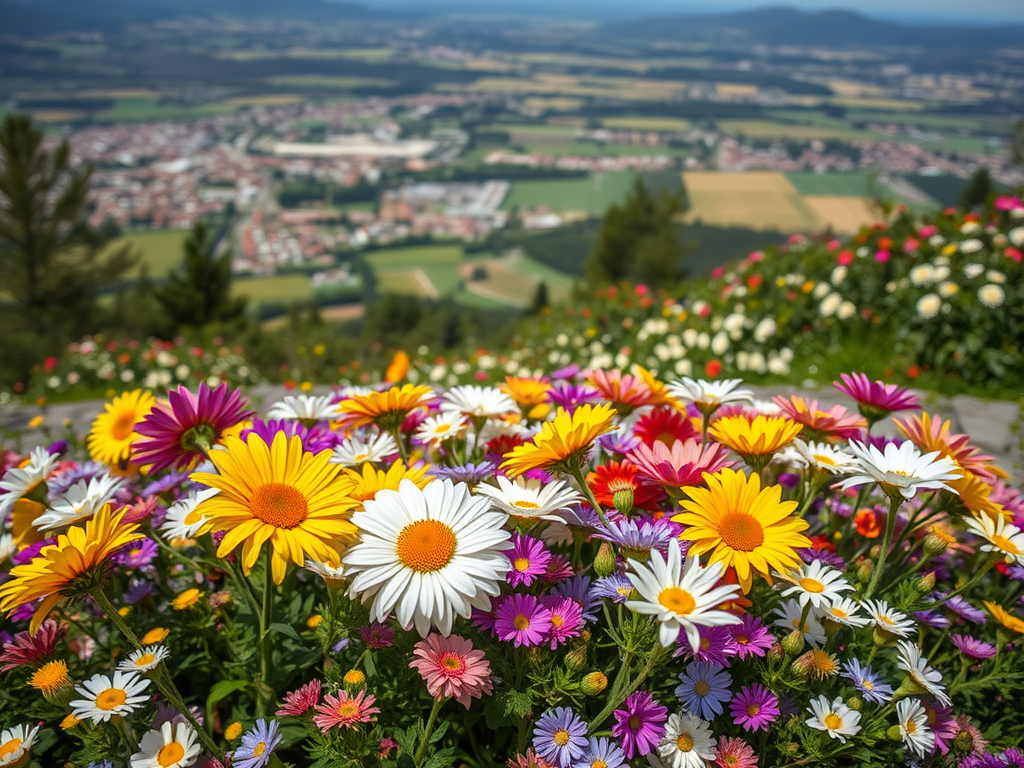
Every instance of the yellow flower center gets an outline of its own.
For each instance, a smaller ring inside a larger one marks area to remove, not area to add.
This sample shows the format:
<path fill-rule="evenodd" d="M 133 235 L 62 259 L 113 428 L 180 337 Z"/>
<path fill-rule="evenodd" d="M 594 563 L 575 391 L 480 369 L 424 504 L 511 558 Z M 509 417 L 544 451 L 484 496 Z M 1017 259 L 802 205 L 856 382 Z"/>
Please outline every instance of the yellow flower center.
<path fill-rule="evenodd" d="M 830 457 L 826 455 L 822 454 L 813 454 L 813 458 L 815 459 L 817 463 L 828 466 L 835 466 L 836 462 Z"/>
<path fill-rule="evenodd" d="M 2 759 L 17 752 L 23 742 L 20 738 L 15 738 L 0 745 L 0 759 Z"/>
<path fill-rule="evenodd" d="M 524 557 L 520 557 L 515 560 L 513 565 L 516 571 L 522 572 L 526 572 L 530 567 L 530 563 L 529 559 Z"/>
<path fill-rule="evenodd" d="M 182 745 L 175 741 L 163 746 L 159 751 L 156 756 L 157 763 L 163 768 L 175 765 L 184 757 L 185 751 Z"/>
<path fill-rule="evenodd" d="M 309 510 L 307 500 L 301 492 L 292 486 L 284 483 L 271 482 L 263 484 L 255 490 L 249 503 L 250 510 L 254 517 L 273 527 L 288 529 L 294 528 L 307 518 Z"/>
<path fill-rule="evenodd" d="M 452 427 L 452 425 L 444 423 L 442 424 L 438 424 L 435 428 L 435 433 L 440 434 L 444 434 L 450 431 Z"/>
<path fill-rule="evenodd" d="M 632 730 L 638 730 L 642 727 L 642 722 L 639 716 L 633 714 L 628 721 L 629 728 Z"/>
<path fill-rule="evenodd" d="M 532 501 L 526 500 L 518 500 L 512 503 L 514 507 L 525 509 L 539 509 L 540 505 Z"/>
<path fill-rule="evenodd" d="M 552 626 L 558 628 L 564 626 L 564 617 L 559 615 L 552 615 L 551 622 Z"/>
<path fill-rule="evenodd" d="M 518 631 L 522 631 L 526 629 L 530 626 L 529 618 L 522 614 L 518 614 L 515 618 L 513 623 L 516 630 Z"/>
<path fill-rule="evenodd" d="M 341 703 L 337 709 L 337 715 L 344 718 L 348 718 L 355 717 L 359 712 L 359 708 L 357 704 L 351 701 L 347 701 L 342 703 Z"/>
<path fill-rule="evenodd" d="M 1001 535 L 993 535 L 991 538 L 992 543 L 1005 552 L 1016 556 L 1021 554 L 1021 550 L 1012 542 L 1007 538 Z"/>
<path fill-rule="evenodd" d="M 127 697 L 126 693 L 123 689 L 109 688 L 102 692 L 96 697 L 95 704 L 97 708 L 106 711 L 111 711 L 125 704 Z"/>
<path fill-rule="evenodd" d="M 872 681 L 866 679 L 862 681 L 862 688 L 868 691 L 873 691 L 875 687 Z"/>
<path fill-rule="evenodd" d="M 129 439 L 132 435 L 134 430 L 135 418 L 134 412 L 124 412 L 119 414 L 114 420 L 111 426 L 111 435 L 115 440 L 122 441 Z"/>
<path fill-rule="evenodd" d="M 35 688 L 45 694 L 51 693 L 63 687 L 69 679 L 67 667 L 65 661 L 53 661 L 46 664 L 34 673 L 30 680 L 30 684 Z"/>
<path fill-rule="evenodd" d="M 735 643 L 742 645 L 746 645 L 750 644 L 750 639 L 748 635 L 744 634 L 739 634 L 735 636 Z"/>
<path fill-rule="evenodd" d="M 833 616 L 842 619 L 848 618 L 849 614 L 837 607 L 833 606 L 830 610 Z"/>
<path fill-rule="evenodd" d="M 447 565 L 453 557 L 457 542 L 455 534 L 450 527 L 436 520 L 420 520 L 405 526 L 400 533 L 397 542 L 397 556 L 401 563 L 411 570 L 422 573 L 438 571 Z"/>
<path fill-rule="evenodd" d="M 553 739 L 555 743 L 559 746 L 565 746 L 569 742 L 570 738 L 570 734 L 565 730 L 559 730 L 555 732 Z"/>
<path fill-rule="evenodd" d="M 691 735 L 687 734 L 681 734 L 677 739 L 676 745 L 678 750 L 681 752 L 688 752 L 692 751 L 694 745 L 694 741 Z"/>
<path fill-rule="evenodd" d="M 453 671 L 461 671 L 464 667 L 464 663 L 458 656 L 449 654 L 444 657 L 441 662 L 441 665 L 447 669 Z"/>
<path fill-rule="evenodd" d="M 151 653 L 146 653 L 139 657 L 135 662 L 135 666 L 139 667 L 143 667 L 152 664 L 155 660 L 155 655 Z"/>
<path fill-rule="evenodd" d="M 821 582 L 812 578 L 802 578 L 799 583 L 802 589 L 808 592 L 815 593 L 822 593 L 825 589 L 825 585 Z"/>
<path fill-rule="evenodd" d="M 896 624 L 893 619 L 886 615 L 880 615 L 878 618 L 881 623 L 892 626 Z"/>
<path fill-rule="evenodd" d="M 203 516 L 197 509 L 193 509 L 184 519 L 184 523 L 189 526 L 193 525 L 197 523 L 202 519 Z"/>
<path fill-rule="evenodd" d="M 359 454 L 354 457 L 354 462 L 363 462 L 368 458 L 369 454 L 364 452 Z"/>
<path fill-rule="evenodd" d="M 365 674 L 359 670 L 354 669 L 347 671 L 343 678 L 345 683 L 351 685 L 361 685 L 365 680 Z"/>
<path fill-rule="evenodd" d="M 753 717 L 757 716 L 762 708 L 757 704 L 753 703 L 748 705 L 746 709 L 748 716 Z"/>
<path fill-rule="evenodd" d="M 824 721 L 825 726 L 830 730 L 834 730 L 842 727 L 843 723 L 842 719 L 834 713 L 830 713 L 825 716 Z"/>
<path fill-rule="evenodd" d="M 267 746 L 265 742 L 258 742 L 253 749 L 253 757 L 258 757 L 262 756 L 265 752 Z"/>
<path fill-rule="evenodd" d="M 915 721 L 906 721 L 905 728 L 908 734 L 908 735 L 912 735 L 916 732 L 917 728 Z"/>
<path fill-rule="evenodd" d="M 749 552 L 762 545 L 764 541 L 764 530 L 760 522 L 751 515 L 740 512 L 731 512 L 721 518 L 718 525 L 718 534 L 726 545 L 735 550 Z"/>
<path fill-rule="evenodd" d="M 700 680 L 695 683 L 695 692 L 700 696 L 707 696 L 710 692 L 710 684 L 705 680 Z"/>
<path fill-rule="evenodd" d="M 658 599 L 660 604 L 667 609 L 681 615 L 686 615 L 692 612 L 696 606 L 695 600 L 689 592 L 678 587 L 673 586 L 663 589 L 659 594 Z"/>
<path fill-rule="evenodd" d="M 607 763 L 602 760 L 598 759 L 592 762 L 590 768 L 608 768 Z"/>

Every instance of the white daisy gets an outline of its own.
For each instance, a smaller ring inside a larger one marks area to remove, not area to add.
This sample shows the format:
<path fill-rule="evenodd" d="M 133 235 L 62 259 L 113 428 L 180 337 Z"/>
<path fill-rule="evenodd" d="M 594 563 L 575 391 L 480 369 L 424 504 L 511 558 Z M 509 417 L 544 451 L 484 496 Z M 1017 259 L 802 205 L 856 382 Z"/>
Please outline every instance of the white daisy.
<path fill-rule="evenodd" d="M 850 469 L 856 460 L 853 456 L 826 443 L 813 441 L 808 443 L 798 438 L 776 455 L 777 461 L 801 468 L 817 469 L 826 471 L 832 474 L 840 474 Z"/>
<path fill-rule="evenodd" d="M 861 731 L 860 721 L 861 717 L 859 712 L 852 710 L 845 705 L 841 697 L 837 697 L 830 703 L 826 696 L 820 695 L 810 701 L 810 708 L 806 710 L 814 716 L 805 721 L 806 725 L 815 729 L 827 732 L 830 737 L 837 739 L 842 743 L 846 743 L 846 737 L 855 735 Z"/>
<path fill-rule="evenodd" d="M 36 447 L 31 453 L 28 461 L 24 467 L 13 467 L 7 470 L 0 480 L 0 518 L 5 517 L 15 502 L 27 494 L 44 481 L 52 470 L 57 460 L 57 456 L 49 454 L 44 447 Z"/>
<path fill-rule="evenodd" d="M 118 664 L 118 670 L 133 672 L 147 672 L 155 668 L 167 658 L 169 651 L 165 645 L 149 645 L 133 652 L 129 657 Z"/>
<path fill-rule="evenodd" d="M 332 396 L 313 396 L 303 395 L 293 396 L 289 395 L 272 405 L 268 412 L 268 419 L 295 420 L 310 424 L 333 419 L 339 415 L 339 411 L 337 403 L 332 402 Z"/>
<path fill-rule="evenodd" d="M 799 569 L 787 569 L 776 574 L 779 578 L 794 585 L 781 591 L 784 597 L 798 596 L 799 603 L 802 608 L 810 603 L 815 610 L 825 608 L 841 596 L 841 592 L 854 589 L 845 579 L 841 571 L 825 564 L 818 559 L 808 564 L 801 563 Z"/>
<path fill-rule="evenodd" d="M 883 600 L 862 600 L 861 605 L 869 614 L 878 628 L 898 637 L 904 638 L 910 635 L 916 628 L 915 622 L 905 614 L 892 608 Z"/>
<path fill-rule="evenodd" d="M 665 734 L 658 743 L 657 752 L 664 765 L 670 768 L 704 768 L 707 762 L 715 759 L 717 740 L 713 735 L 709 723 L 694 715 L 686 713 L 675 713 L 669 716 L 665 726 Z"/>
<path fill-rule="evenodd" d="M 514 480 L 499 475 L 495 477 L 498 487 L 480 483 L 475 490 L 476 494 L 490 499 L 493 508 L 501 510 L 511 516 L 521 519 L 542 519 L 554 522 L 562 522 L 559 512 L 580 501 L 580 495 L 566 481 L 553 481 L 546 484 L 537 479 L 528 479 L 521 475 Z"/>
<path fill-rule="evenodd" d="M 5 532 L 0 534 L 0 564 L 11 558 L 18 549 L 14 541 L 13 534 Z"/>
<path fill-rule="evenodd" d="M 851 627 L 860 628 L 868 625 L 872 621 L 859 614 L 859 606 L 854 600 L 844 597 L 837 597 L 828 605 L 815 612 L 816 617 L 820 620 L 827 620 Z"/>
<path fill-rule="evenodd" d="M 330 460 L 331 464 L 339 464 L 345 467 L 357 467 L 367 462 L 373 463 L 382 461 L 400 452 L 392 434 L 382 433 L 375 436 L 364 439 L 354 436 L 347 439 L 340 445 L 335 447 Z"/>
<path fill-rule="evenodd" d="M 455 615 L 468 618 L 474 607 L 489 611 L 491 598 L 499 594 L 510 564 L 503 552 L 511 547 L 509 531 L 502 529 L 508 515 L 492 511 L 489 499 L 471 496 L 467 485 L 440 479 L 420 489 L 411 481 L 403 478 L 398 491 L 381 490 L 351 517 L 360 532 L 361 540 L 350 548 L 343 559 L 346 575 L 351 578 L 350 595 L 371 603 L 370 619 L 385 622 L 394 609 L 397 620 L 408 631 L 413 625 L 424 638 L 434 626 L 445 636 L 449 635 Z"/>
<path fill-rule="evenodd" d="M 461 413 L 453 412 L 443 412 L 435 416 L 430 416 L 424 420 L 415 433 L 414 438 L 421 443 L 431 445 L 438 445 L 446 441 L 457 437 L 467 429 L 468 421 Z"/>
<path fill-rule="evenodd" d="M 632 570 L 627 576 L 642 599 L 626 601 L 626 607 L 640 614 L 655 616 L 660 623 L 659 640 L 665 648 L 676 641 L 681 630 L 685 631 L 687 639 L 695 654 L 700 646 L 699 626 L 719 626 L 742 623 L 739 617 L 717 608 L 720 604 L 738 595 L 740 588 L 736 585 L 715 586 L 723 574 L 721 563 L 714 563 L 703 569 L 697 556 L 683 559 L 678 539 L 673 539 L 669 542 L 667 558 L 655 549 L 651 551 L 649 560 L 646 564 L 630 559 L 629 566 Z"/>
<path fill-rule="evenodd" d="M 933 748 L 935 741 L 934 735 L 927 723 L 928 719 L 926 711 L 919 700 L 913 699 L 901 699 L 896 706 L 900 732 L 905 745 L 922 758 Z"/>
<path fill-rule="evenodd" d="M 344 569 L 342 566 L 335 567 L 312 559 L 307 557 L 304 567 L 308 570 L 318 575 L 328 583 L 341 581 L 345 578 Z"/>
<path fill-rule="evenodd" d="M 965 517 L 965 524 L 975 534 L 985 539 L 986 543 L 981 545 L 981 550 L 997 553 L 1003 556 L 1006 563 L 1024 565 L 1024 533 L 1017 526 L 1005 522 L 1001 515 L 994 517 L 984 514 L 979 518 Z"/>
<path fill-rule="evenodd" d="M 962 475 L 954 461 L 948 458 L 940 458 L 939 451 L 922 455 L 913 443 L 906 441 L 898 446 L 894 443 L 885 444 L 884 452 L 873 446 L 850 440 L 849 448 L 857 461 L 850 469 L 854 474 L 842 483 L 843 489 L 876 482 L 889 497 L 913 498 L 919 489 L 956 491 L 948 486 L 944 481 L 958 478 Z"/>
<path fill-rule="evenodd" d="M 211 498 L 219 493 L 219 489 L 211 488 L 207 488 L 200 490 L 191 490 L 186 497 L 176 502 L 169 507 L 163 522 L 159 528 L 160 533 L 169 541 L 180 539 L 190 539 L 197 535 L 207 521 L 206 516 L 196 510 L 199 504 Z"/>
<path fill-rule="evenodd" d="M 916 644 L 901 639 L 898 643 L 898 667 L 907 673 L 914 682 L 931 694 L 945 706 L 950 706 L 951 700 L 942 684 L 942 676 L 940 672 L 930 667 L 927 659 L 923 657 L 921 651 Z"/>
<path fill-rule="evenodd" d="M 13 766 L 19 763 L 27 755 L 34 744 L 39 730 L 39 725 L 31 728 L 27 725 L 17 725 L 0 731 L 0 766 Z"/>
<path fill-rule="evenodd" d="M 667 390 L 670 395 L 682 403 L 693 403 L 701 413 L 710 414 L 716 410 L 722 405 L 729 403 L 742 402 L 751 403 L 754 399 L 754 393 L 750 390 L 736 388 L 742 383 L 742 379 L 731 379 L 712 382 L 685 377 L 668 385 Z"/>
<path fill-rule="evenodd" d="M 139 744 L 139 751 L 130 757 L 130 768 L 185 768 L 193 764 L 201 753 L 201 747 L 196 732 L 189 723 L 163 723 L 160 730 L 151 730 L 143 736 Z"/>
<path fill-rule="evenodd" d="M 105 722 L 114 716 L 125 716 L 133 712 L 148 701 L 149 696 L 144 693 L 151 680 L 133 672 L 115 671 L 112 678 L 99 673 L 75 688 L 76 693 L 83 698 L 69 702 L 73 714 L 80 719 L 88 719 L 94 722 Z"/>
<path fill-rule="evenodd" d="M 805 641 L 816 647 L 824 643 L 826 638 L 825 632 L 823 627 L 812 613 L 808 613 L 805 621 L 801 624 L 803 610 L 797 600 L 791 599 L 780 604 L 774 611 L 774 615 L 778 617 L 772 624 L 789 632 L 797 629 L 803 634 Z"/>
<path fill-rule="evenodd" d="M 33 525 L 43 531 L 64 527 L 93 517 L 103 506 L 111 501 L 116 493 L 124 486 L 124 479 L 105 474 L 94 477 L 88 481 L 82 480 L 77 482 L 50 503 L 50 509 L 35 520 Z"/>
<path fill-rule="evenodd" d="M 460 385 L 452 388 L 445 392 L 440 407 L 441 411 L 459 413 L 476 420 L 499 416 L 510 413 L 517 413 L 519 409 L 514 400 L 507 394 L 495 387 L 483 387 L 476 385 Z"/>

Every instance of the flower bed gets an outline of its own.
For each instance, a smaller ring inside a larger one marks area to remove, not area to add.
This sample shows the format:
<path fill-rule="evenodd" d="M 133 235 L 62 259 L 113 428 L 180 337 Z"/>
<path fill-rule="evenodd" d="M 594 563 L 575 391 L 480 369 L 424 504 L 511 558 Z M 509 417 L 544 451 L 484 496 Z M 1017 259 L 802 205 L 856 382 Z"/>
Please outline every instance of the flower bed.
<path fill-rule="evenodd" d="M 0 611 L 4 616 L 0 670 L 0 765 L 207 766 L 493 766 L 532 767 L 888 765 L 983 766 L 1024 765 L 1020 703 L 1024 637 L 1024 499 L 998 466 L 905 391 L 856 375 L 836 384 L 859 403 L 859 414 L 791 398 L 757 403 L 738 381 L 658 381 L 646 370 L 609 370 L 436 391 L 423 385 L 341 391 L 334 397 L 287 397 L 257 419 L 238 390 L 177 387 L 163 400 L 138 390 L 113 399 L 80 446 L 63 442 L 19 456 L 4 452 L 0 485 Z M 894 413 L 901 438 L 884 440 L 871 429 Z"/>

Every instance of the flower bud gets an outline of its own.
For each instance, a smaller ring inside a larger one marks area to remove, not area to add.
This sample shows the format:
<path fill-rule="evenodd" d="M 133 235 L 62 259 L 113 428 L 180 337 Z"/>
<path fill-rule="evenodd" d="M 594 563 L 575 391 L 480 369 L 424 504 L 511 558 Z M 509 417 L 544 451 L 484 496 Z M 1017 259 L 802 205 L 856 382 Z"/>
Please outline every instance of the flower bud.
<path fill-rule="evenodd" d="M 626 515 L 632 511 L 634 504 L 634 490 L 631 488 L 625 488 L 614 492 L 613 499 L 613 503 L 615 507 L 621 514 Z"/>
<path fill-rule="evenodd" d="M 893 645 L 899 640 L 898 636 L 883 629 L 877 626 L 873 630 L 873 639 L 876 645 L 881 648 Z"/>
<path fill-rule="evenodd" d="M 947 550 L 949 545 L 947 541 L 932 531 L 925 538 L 923 546 L 924 555 L 929 558 L 933 558 L 942 554 Z"/>
<path fill-rule="evenodd" d="M 30 685 L 39 691 L 49 703 L 64 706 L 71 700 L 74 688 L 66 663 L 62 660 L 55 660 L 47 663 L 34 672 L 29 681 Z"/>
<path fill-rule="evenodd" d="M 599 671 L 595 671 L 585 675 L 582 679 L 580 688 L 583 694 L 589 696 L 594 696 L 600 694 L 607 688 L 608 682 L 606 675 Z"/>
<path fill-rule="evenodd" d="M 936 583 L 936 579 L 934 571 L 918 576 L 914 586 L 916 590 L 921 594 L 925 594 L 931 592 L 934 588 Z"/>
<path fill-rule="evenodd" d="M 781 641 L 782 649 L 787 656 L 794 657 L 801 653 L 804 647 L 804 637 L 802 632 L 798 630 L 794 630 Z"/>
<path fill-rule="evenodd" d="M 350 693 L 355 693 L 361 690 L 365 685 L 365 674 L 361 671 L 357 669 L 350 669 L 343 677 L 344 688 Z"/>
<path fill-rule="evenodd" d="M 898 725 L 893 725 L 888 728 L 886 732 L 887 738 L 893 741 L 902 741 L 902 734 Z"/>
<path fill-rule="evenodd" d="M 587 649 L 585 644 L 579 644 L 568 652 L 565 658 L 566 666 L 573 671 L 581 669 L 586 664 L 587 658 Z"/>
<path fill-rule="evenodd" d="M 602 542 L 593 563 L 593 569 L 596 576 L 604 578 L 615 572 L 617 565 L 614 550 L 609 542 Z"/>
<path fill-rule="evenodd" d="M 846 705 L 852 710 L 857 711 L 861 711 L 863 707 L 864 703 L 863 699 L 857 696 L 853 696 L 845 701 Z"/>
<path fill-rule="evenodd" d="M 784 656 L 784 652 L 782 646 L 776 641 L 767 652 L 768 657 L 774 659 L 780 659 Z"/>
<path fill-rule="evenodd" d="M 856 578 L 860 583 L 867 584 L 870 580 L 874 565 L 874 562 L 865 558 L 862 558 L 857 561 L 854 573 Z"/>

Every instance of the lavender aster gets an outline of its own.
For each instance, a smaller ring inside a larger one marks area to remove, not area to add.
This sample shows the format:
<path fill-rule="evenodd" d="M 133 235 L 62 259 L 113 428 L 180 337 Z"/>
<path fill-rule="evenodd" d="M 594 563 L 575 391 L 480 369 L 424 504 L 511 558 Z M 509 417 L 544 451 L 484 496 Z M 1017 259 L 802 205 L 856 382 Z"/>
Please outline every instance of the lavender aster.
<path fill-rule="evenodd" d="M 573 762 L 582 756 L 589 745 L 587 737 L 587 725 L 571 708 L 560 707 L 544 713 L 535 724 L 534 730 L 533 747 L 542 758 L 561 768 L 570 768 Z"/>
<path fill-rule="evenodd" d="M 886 683 L 876 674 L 872 671 L 870 666 L 862 666 L 857 659 L 852 658 L 844 664 L 843 676 L 850 680 L 867 701 L 874 703 L 880 703 L 890 700 L 894 689 Z"/>
<path fill-rule="evenodd" d="M 723 705 L 731 699 L 730 686 L 732 682 L 731 675 L 718 665 L 700 661 L 693 661 L 679 676 L 681 683 L 675 690 L 675 695 L 685 706 L 687 711 L 698 715 L 705 720 L 712 720 L 723 712 Z"/>

